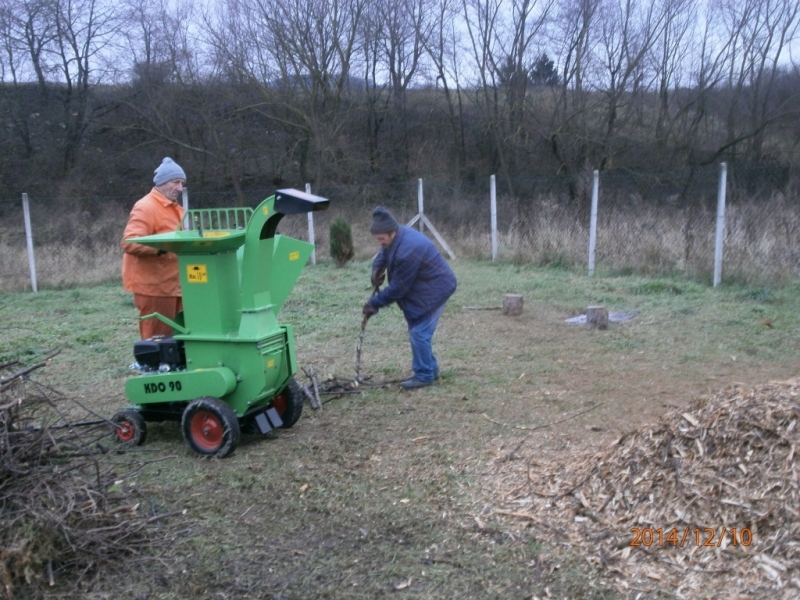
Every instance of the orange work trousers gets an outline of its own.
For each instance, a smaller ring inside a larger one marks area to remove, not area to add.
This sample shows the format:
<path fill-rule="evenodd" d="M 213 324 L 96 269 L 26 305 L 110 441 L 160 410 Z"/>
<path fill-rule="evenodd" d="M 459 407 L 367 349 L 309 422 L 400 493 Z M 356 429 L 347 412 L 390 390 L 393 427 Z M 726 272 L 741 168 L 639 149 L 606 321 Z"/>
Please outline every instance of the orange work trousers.
<path fill-rule="evenodd" d="M 174 321 L 176 314 L 182 310 L 182 297 L 162 297 L 134 294 L 134 302 L 139 312 L 140 317 L 157 312 Z M 173 329 L 168 325 L 155 318 L 138 321 L 141 340 L 148 339 L 156 335 L 173 336 Z"/>

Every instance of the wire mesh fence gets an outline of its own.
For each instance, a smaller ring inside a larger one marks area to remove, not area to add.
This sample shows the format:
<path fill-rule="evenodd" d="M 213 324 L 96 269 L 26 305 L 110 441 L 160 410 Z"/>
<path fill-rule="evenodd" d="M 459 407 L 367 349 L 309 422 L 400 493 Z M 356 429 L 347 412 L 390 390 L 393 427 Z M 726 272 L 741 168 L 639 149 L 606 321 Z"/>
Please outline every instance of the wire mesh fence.
<path fill-rule="evenodd" d="M 715 230 L 720 169 L 718 164 L 707 167 L 644 173 L 605 171 L 600 174 L 595 273 L 683 276 L 710 283 L 714 266 Z M 797 170 L 781 165 L 732 164 L 728 167 L 723 267 L 723 281 L 770 285 L 798 275 L 800 268 L 800 179 Z M 536 264 L 583 268 L 588 260 L 592 172 L 568 176 L 508 179 L 496 177 L 497 259 Z M 93 198 L 30 198 L 30 221 L 39 289 L 85 285 L 120 279 L 121 238 L 132 204 L 148 190 L 136 196 Z M 461 181 L 425 180 L 422 186 L 425 215 L 459 258 L 484 259 L 493 257 L 488 178 Z M 310 191 L 331 200 L 329 210 L 313 214 L 317 261 L 329 260 L 328 234 L 331 221 L 341 216 L 351 223 L 357 260 L 367 260 L 377 248 L 368 231 L 372 207 L 380 204 L 389 207 L 403 223 L 419 214 L 419 180 L 395 183 L 360 185 L 324 185 Z M 0 200 L 0 291 L 32 289 L 21 198 Z M 242 193 L 190 190 L 189 207 L 199 209 L 254 207 L 276 190 L 247 190 Z M 307 215 L 291 215 L 283 219 L 278 232 L 308 240 Z"/>

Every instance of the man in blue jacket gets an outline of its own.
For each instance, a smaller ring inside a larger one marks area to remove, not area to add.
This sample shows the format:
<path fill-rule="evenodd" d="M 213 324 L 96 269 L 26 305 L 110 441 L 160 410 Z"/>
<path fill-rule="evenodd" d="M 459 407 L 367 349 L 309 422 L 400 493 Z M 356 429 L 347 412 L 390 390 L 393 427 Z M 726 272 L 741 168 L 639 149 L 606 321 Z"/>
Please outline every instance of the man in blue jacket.
<path fill-rule="evenodd" d="M 373 212 L 373 220 L 370 231 L 381 247 L 373 263 L 371 280 L 374 288 L 379 288 L 388 274 L 388 285 L 368 301 L 363 308 L 364 315 L 369 317 L 377 313 L 379 309 L 395 302 L 399 305 L 407 322 L 412 353 L 413 377 L 401 382 L 400 386 L 405 389 L 413 389 L 431 385 L 439 376 L 439 367 L 432 349 L 432 339 L 446 302 L 455 291 L 457 286 L 455 274 L 433 243 L 422 233 L 409 227 L 399 225 L 393 215 L 384 207 L 376 207 Z"/>

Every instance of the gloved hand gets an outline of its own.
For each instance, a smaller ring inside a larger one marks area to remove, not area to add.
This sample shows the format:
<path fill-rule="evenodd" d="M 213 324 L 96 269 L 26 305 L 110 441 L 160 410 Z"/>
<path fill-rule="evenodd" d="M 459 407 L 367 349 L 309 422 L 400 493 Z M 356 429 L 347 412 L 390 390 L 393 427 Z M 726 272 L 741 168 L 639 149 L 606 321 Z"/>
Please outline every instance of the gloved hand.
<path fill-rule="evenodd" d="M 371 283 L 374 289 L 378 288 L 384 283 L 385 279 L 385 268 L 381 268 L 374 271 L 371 276 Z"/>
<path fill-rule="evenodd" d="M 378 313 L 379 309 L 375 307 L 368 301 L 364 306 L 362 312 L 366 317 L 370 317 Z"/>

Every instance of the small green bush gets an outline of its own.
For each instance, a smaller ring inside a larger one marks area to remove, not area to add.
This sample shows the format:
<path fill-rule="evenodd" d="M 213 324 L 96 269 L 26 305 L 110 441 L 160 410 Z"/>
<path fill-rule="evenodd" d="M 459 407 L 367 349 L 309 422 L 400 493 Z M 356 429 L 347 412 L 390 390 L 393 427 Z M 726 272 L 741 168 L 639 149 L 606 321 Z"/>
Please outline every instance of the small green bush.
<path fill-rule="evenodd" d="M 348 222 L 342 217 L 338 217 L 331 222 L 330 229 L 330 254 L 338 267 L 342 267 L 354 257 L 354 248 L 351 228 Z"/>

